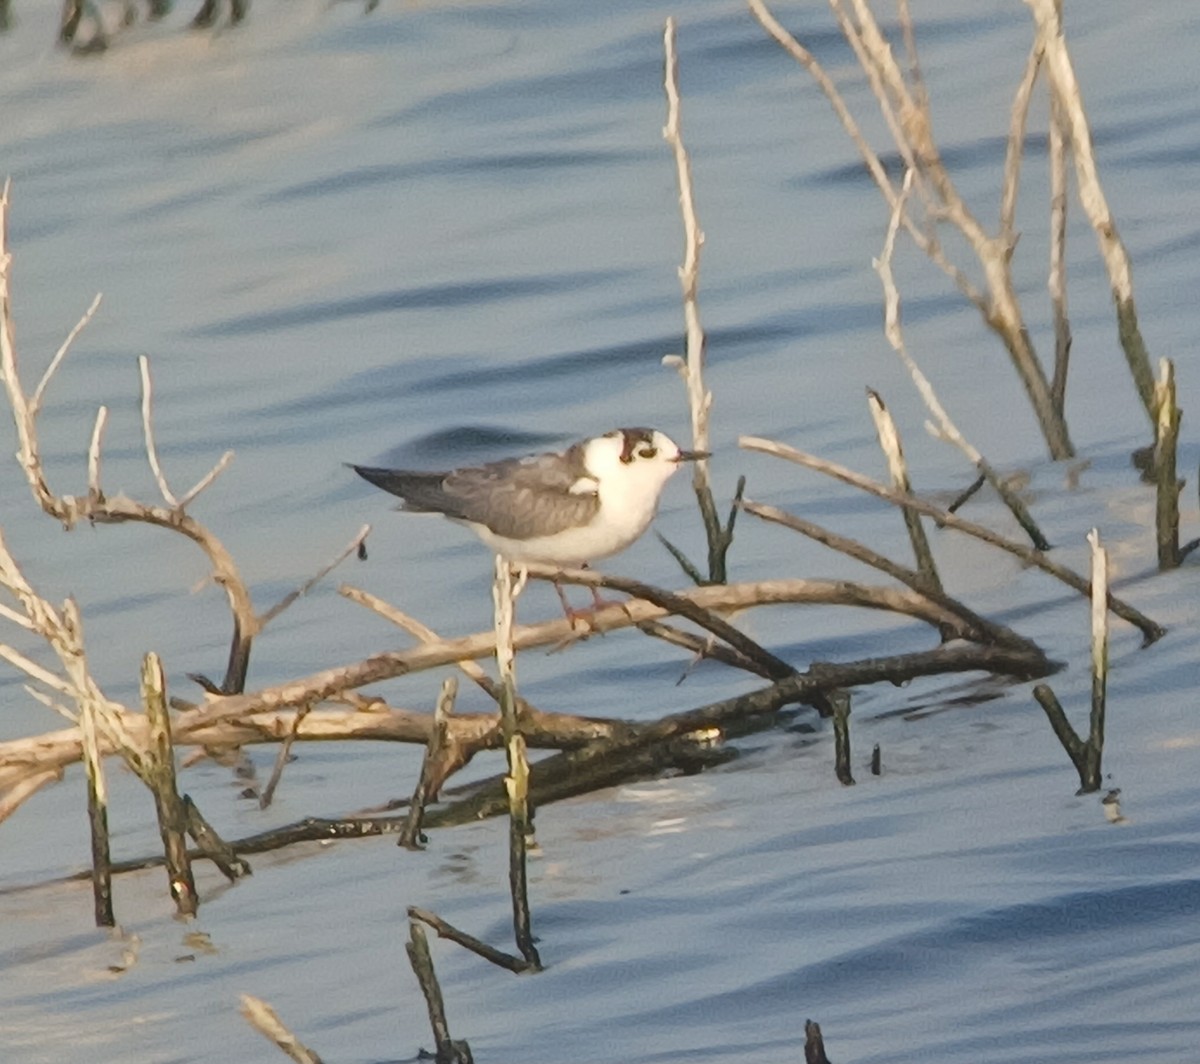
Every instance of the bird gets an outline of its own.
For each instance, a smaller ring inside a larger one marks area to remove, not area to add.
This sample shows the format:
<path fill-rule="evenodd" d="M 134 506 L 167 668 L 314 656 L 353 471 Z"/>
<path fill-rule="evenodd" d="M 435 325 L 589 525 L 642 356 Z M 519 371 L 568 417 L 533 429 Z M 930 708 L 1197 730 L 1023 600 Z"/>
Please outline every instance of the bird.
<path fill-rule="evenodd" d="M 402 511 L 440 514 L 471 529 L 482 542 L 519 570 L 532 563 L 560 568 L 575 567 L 616 554 L 633 544 L 647 529 L 655 516 L 663 487 L 682 464 L 710 457 L 707 451 L 684 450 L 662 432 L 650 427 L 619 428 L 575 443 L 563 451 L 541 453 L 442 472 L 428 472 L 350 465 L 360 477 L 403 500 Z M 556 582 L 556 588 L 570 620 L 576 618 Z"/>

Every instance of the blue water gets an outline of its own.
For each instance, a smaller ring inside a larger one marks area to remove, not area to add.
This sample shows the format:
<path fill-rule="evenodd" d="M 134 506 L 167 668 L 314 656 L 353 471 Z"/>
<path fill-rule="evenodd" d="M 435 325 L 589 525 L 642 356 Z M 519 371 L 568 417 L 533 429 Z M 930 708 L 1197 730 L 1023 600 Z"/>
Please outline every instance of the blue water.
<path fill-rule="evenodd" d="M 136 356 L 152 359 L 160 457 L 180 493 L 231 448 L 237 459 L 194 509 L 232 550 L 264 610 L 373 523 L 368 562 L 350 562 L 276 621 L 256 644 L 249 685 L 264 686 L 398 645 L 397 632 L 335 594 L 339 580 L 361 584 L 450 636 L 488 627 L 490 560 L 466 531 L 402 515 L 346 473 L 345 460 L 439 466 L 556 445 L 619 425 L 653 424 L 685 440 L 689 418 L 679 378 L 660 361 L 684 345 L 677 267 L 683 250 L 673 162 L 663 139 L 662 21 L 677 16 L 684 126 L 705 240 L 700 289 L 713 393 L 713 481 L 722 508 L 744 472 L 752 497 L 794 509 L 903 557 L 896 515 L 818 476 L 735 448 L 739 434 L 771 436 L 878 476 L 883 471 L 862 390 L 879 389 L 900 424 L 919 487 L 946 499 L 971 480 L 959 454 L 923 433 L 924 409 L 884 339 L 874 271 L 888 216 L 823 97 L 737 3 L 386 3 L 367 17 L 358 5 L 261 0 L 239 30 L 190 34 L 184 11 L 124 34 L 106 55 L 81 61 L 53 50 L 55 10 L 16 0 L 17 27 L 0 39 L 0 170 L 13 178 L 10 239 L 18 349 L 29 386 L 98 290 L 105 300 L 48 391 L 40 438 L 54 491 L 86 491 L 84 452 L 98 403 L 110 407 L 103 485 L 146 499 L 156 490 L 142 451 Z M 1123 790 L 1128 823 L 1108 826 L 1094 798 L 1074 798 L 1074 774 L 1025 687 L 958 678 L 858 695 L 856 750 L 882 743 L 886 773 L 845 790 L 834 782 L 827 733 L 758 736 L 735 765 L 700 777 L 635 785 L 542 810 L 530 889 L 546 974 L 515 980 L 450 947 L 434 946 L 453 1030 L 485 1061 L 714 1061 L 800 1057 L 806 1017 L 821 1022 L 833 1061 L 1181 1061 L 1195 1058 L 1200 860 L 1195 573 L 1151 579 L 1153 500 L 1127 466 L 1147 430 L 1121 357 L 1095 241 L 1075 211 L 1069 241 L 1074 359 L 1067 414 L 1085 468 L 1074 491 L 1046 455 L 1005 354 L 939 272 L 902 246 L 896 260 L 908 344 L 960 425 L 999 468 L 1028 472 L 1037 513 L 1066 563 L 1083 567 L 1085 531 L 1100 526 L 1131 599 L 1173 629 L 1151 652 L 1116 627 L 1106 770 Z M 376 840 L 258 858 L 253 879 L 227 891 L 206 872 L 200 922 L 214 952 L 184 940 L 157 872 L 118 881 L 117 917 L 139 940 L 136 964 L 115 975 L 124 948 L 90 928 L 91 897 L 78 885 L 0 894 L 0 1058 L 21 1062 L 269 1060 L 274 1052 L 237 1017 L 238 993 L 265 997 L 326 1060 L 408 1060 L 431 1039 L 404 956 L 406 904 L 423 904 L 500 945 L 510 937 L 501 824 L 446 830 L 419 856 Z M 1200 111 L 1193 87 L 1196 6 L 1177 0 L 1137 8 L 1103 0 L 1067 7 L 1068 30 L 1111 206 L 1134 261 L 1139 309 L 1151 355 L 1177 359 L 1186 437 L 1197 402 Z M 91 666 L 110 697 L 134 705 L 141 654 L 159 651 L 176 695 L 199 697 L 186 673 L 221 674 L 229 642 L 225 603 L 195 549 L 151 528 L 58 529 L 34 508 L 15 462 L 0 463 L 0 523 L 28 578 L 50 598 L 80 600 Z M 968 4 L 914 3 L 942 154 L 985 225 L 994 225 L 1009 105 L 1030 41 L 1028 10 L 1016 0 Z M 747 681 L 706 664 L 678 687 L 682 653 L 622 632 L 555 655 L 522 655 L 521 690 L 542 708 L 645 719 L 748 689 Z M 229 770 L 205 762 L 184 772 L 185 787 L 229 836 L 408 794 L 420 751 L 369 744 L 302 745 L 269 812 L 244 801 Z M 1076 721 L 1087 715 L 1086 607 L 1044 578 L 943 535 L 936 540 L 947 586 L 1071 664 L 1054 685 Z M 87 861 L 81 774 L 76 768 L 0 825 L 0 890 L 45 880 Z M 752 634 L 797 663 L 928 646 L 926 632 L 870 612 L 781 610 L 739 618 Z M 1046 354 L 1044 110 L 1034 107 L 1019 218 L 1018 281 L 1036 345 Z M 863 575 L 843 558 L 743 518 L 731 560 L 732 577 Z M 777 9 L 839 81 L 873 137 L 884 133 L 827 8 L 810 2 Z M 120 857 L 151 851 L 156 834 L 141 786 L 113 767 L 113 818 Z M 0 741 L 63 727 L 4 668 Z M 697 558 L 704 542 L 687 485 L 678 477 L 664 497 L 658 528 Z M 682 585 L 671 560 L 649 536 L 609 567 L 659 584 Z M 430 708 L 442 674 L 379 686 L 396 705 Z M 557 608 L 546 588 L 521 601 L 528 620 Z M 49 661 L 28 636 L 6 624 L 0 638 Z M 484 696 L 463 690 L 462 709 L 484 711 Z M 249 750 L 264 777 L 274 750 Z M 986 499 L 974 515 L 1002 522 Z"/>

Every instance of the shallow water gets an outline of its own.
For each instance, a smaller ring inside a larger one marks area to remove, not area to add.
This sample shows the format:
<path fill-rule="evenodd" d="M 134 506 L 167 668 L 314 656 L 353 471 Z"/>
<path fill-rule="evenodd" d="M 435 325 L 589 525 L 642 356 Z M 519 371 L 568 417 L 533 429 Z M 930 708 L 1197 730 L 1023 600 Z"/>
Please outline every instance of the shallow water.
<path fill-rule="evenodd" d="M 371 521 L 370 561 L 347 566 L 280 618 L 256 645 L 250 683 L 258 687 L 395 645 L 394 632 L 335 595 L 338 579 L 364 585 L 450 635 L 487 626 L 489 561 L 468 533 L 396 514 L 345 473 L 343 460 L 441 465 L 556 444 L 617 425 L 651 423 L 683 438 L 688 418 L 680 382 L 659 360 L 683 346 L 677 267 L 682 243 L 672 160 L 662 140 L 662 20 L 677 16 L 685 128 L 705 235 L 700 309 L 708 332 L 717 497 L 747 473 L 750 493 L 902 555 L 896 516 L 830 481 L 735 448 L 739 434 L 772 436 L 874 474 L 882 470 L 862 394 L 881 390 L 900 423 L 920 488 L 948 497 L 970 480 L 957 453 L 922 434 L 922 408 L 881 335 L 876 255 L 888 219 L 823 99 L 737 3 L 579 5 L 529 2 L 381 6 L 259 3 L 238 32 L 187 34 L 183 13 L 129 33 L 103 58 L 77 62 L 52 50 L 54 10 L 19 3 L 17 29 L 0 39 L 0 168 L 11 175 L 16 327 L 27 381 L 35 377 L 97 290 L 105 301 L 51 388 L 40 428 L 53 488 L 78 493 L 95 405 L 110 405 L 105 488 L 149 496 L 137 402 L 137 354 L 153 359 L 160 454 L 178 492 L 232 447 L 237 461 L 195 508 L 234 552 L 263 608 L 306 578 Z M 1115 341 L 1110 299 L 1089 233 L 1075 220 L 1071 238 L 1074 375 L 1067 408 L 1085 469 L 1074 491 L 1044 453 L 1002 353 L 939 275 L 905 251 L 897 259 L 908 342 L 956 419 L 999 467 L 1029 471 L 1034 508 L 1064 562 L 1083 567 L 1086 529 L 1100 527 L 1125 594 L 1172 631 L 1148 652 L 1125 625 L 1114 629 L 1106 767 L 1129 821 L 1109 826 L 1095 798 L 1074 797 L 1074 774 L 1025 686 L 951 678 L 859 694 L 856 750 L 882 744 L 886 772 L 844 789 L 832 779 L 830 735 L 793 730 L 746 740 L 738 762 L 698 777 L 647 782 L 541 810 L 530 889 L 546 974 L 513 980 L 453 948 L 434 945 L 452 1026 L 482 1061 L 710 1061 L 800 1057 L 805 1017 L 820 1020 L 834 1061 L 1182 1061 L 1195 1056 L 1200 872 L 1195 571 L 1152 577 L 1151 497 L 1127 465 L 1146 430 Z M 126 947 L 95 931 L 84 886 L 10 890 L 81 867 L 88 851 L 78 770 L 0 827 L 0 1043 L 5 1061 L 197 1062 L 273 1057 L 235 1013 L 240 992 L 265 997 L 326 1060 L 406 1060 L 431 1039 L 404 955 L 405 905 L 422 904 L 497 944 L 510 939 L 501 825 L 445 830 L 419 855 L 373 840 L 262 857 L 236 890 L 203 873 L 202 949 L 172 919 L 160 872 L 118 881 L 117 918 L 139 941 L 136 964 L 114 975 Z M 1177 358 L 1184 416 L 1194 411 L 1200 121 L 1191 73 L 1198 12 L 1182 0 L 1136 9 L 1107 1 L 1069 6 L 1069 31 L 1112 207 L 1134 260 L 1142 324 L 1153 355 Z M 113 698 L 134 701 L 141 654 L 157 649 L 179 694 L 194 692 L 184 674 L 222 670 L 229 631 L 223 603 L 194 551 L 153 530 L 111 527 L 57 535 L 9 462 L 0 466 L 4 532 L 31 580 L 51 598 L 79 598 L 95 673 Z M 1009 101 L 1029 44 L 1028 11 L 1013 3 L 913 5 L 942 148 L 960 185 L 993 220 Z M 543 708 L 647 718 L 749 689 L 744 679 L 705 665 L 677 688 L 681 654 L 623 632 L 558 655 L 522 655 L 522 691 Z M 301 749 L 268 813 L 245 803 L 226 768 L 189 768 L 184 785 L 226 835 L 376 803 L 410 791 L 419 751 L 333 744 Z M 1076 722 L 1087 716 L 1086 606 L 1044 578 L 943 535 L 936 542 L 948 588 L 1071 664 L 1053 685 Z M 927 634 L 886 618 L 785 609 L 739 621 L 794 663 L 929 646 Z M 741 521 L 732 576 L 861 574 L 789 533 Z M 1045 340 L 1042 151 L 1031 141 L 1021 219 L 1021 284 L 1036 340 Z M 779 9 L 860 105 L 867 102 L 823 4 Z M 140 785 L 113 771 L 113 817 L 118 855 L 149 853 L 157 836 Z M 59 726 L 3 672 L 0 739 Z M 696 556 L 703 543 L 686 484 L 670 485 L 657 527 Z M 609 567 L 656 583 L 676 583 L 671 561 L 650 536 Z M 440 675 L 380 687 L 397 705 L 431 706 Z M 541 587 L 521 603 L 531 619 L 556 607 Z M 265 776 L 273 752 L 250 751 Z"/>

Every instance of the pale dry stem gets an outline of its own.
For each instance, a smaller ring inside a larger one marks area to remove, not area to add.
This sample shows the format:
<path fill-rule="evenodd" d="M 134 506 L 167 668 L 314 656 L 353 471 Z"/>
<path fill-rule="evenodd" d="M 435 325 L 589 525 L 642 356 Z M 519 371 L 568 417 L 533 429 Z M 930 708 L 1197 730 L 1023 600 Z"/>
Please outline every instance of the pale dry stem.
<path fill-rule="evenodd" d="M 1153 370 L 1137 320 L 1130 257 L 1120 237 L 1100 181 L 1090 127 L 1083 107 L 1081 92 L 1065 39 L 1060 5 L 1054 0 L 1026 0 L 1037 25 L 1039 43 L 1045 52 L 1047 69 L 1058 120 L 1069 144 L 1074 162 L 1080 204 L 1096 234 L 1117 311 L 1119 338 L 1140 399 L 1152 425 L 1155 419 Z"/>
<path fill-rule="evenodd" d="M 946 260 L 932 226 L 925 232 L 911 220 L 874 149 L 866 141 L 835 84 L 806 49 L 773 18 L 762 0 L 748 0 L 751 10 L 767 31 L 814 77 L 862 155 L 891 210 L 925 255 L 943 270 L 977 308 L 990 328 L 1002 339 L 1030 401 L 1052 457 L 1070 457 L 1073 453 L 1065 422 L 1052 401 L 1050 387 L 1027 333 L 1011 273 L 1012 234 L 1003 230 L 996 237 L 988 234 L 957 190 L 934 140 L 927 96 L 922 82 L 910 86 L 867 0 L 852 0 L 853 18 L 842 0 L 828 0 L 840 27 L 867 78 L 903 163 L 915 176 L 915 186 L 925 203 L 927 220 L 932 223 L 948 222 L 956 228 L 971 248 L 986 278 L 986 294 L 973 287 L 964 272 Z M 915 46 L 909 29 L 905 38 L 910 50 L 910 70 L 914 69 Z M 1010 147 L 1010 158 L 1018 157 L 1019 145 Z M 1015 187 L 1005 193 L 1015 200 Z"/>
<path fill-rule="evenodd" d="M 896 207 L 892 212 L 881 255 L 873 262 L 884 290 L 885 304 L 885 334 L 888 341 L 907 369 L 923 401 L 936 420 L 936 425 L 926 425 L 933 436 L 956 446 L 994 488 L 1039 549 L 1048 549 L 1048 545 L 1022 501 L 1003 481 L 983 455 L 966 439 L 943 406 L 928 379 L 907 350 L 900 321 L 900 298 L 891 267 L 891 260 L 905 200 L 912 186 L 913 174 L 910 170 L 906 175 Z"/>

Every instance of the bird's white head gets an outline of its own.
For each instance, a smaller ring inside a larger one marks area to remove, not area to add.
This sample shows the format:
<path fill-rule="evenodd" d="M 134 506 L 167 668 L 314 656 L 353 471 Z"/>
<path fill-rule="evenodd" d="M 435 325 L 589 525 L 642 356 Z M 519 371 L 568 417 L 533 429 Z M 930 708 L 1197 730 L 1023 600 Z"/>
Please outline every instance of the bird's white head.
<path fill-rule="evenodd" d="M 601 485 L 602 492 L 617 491 L 630 496 L 642 496 L 656 501 L 662 488 L 681 463 L 707 457 L 707 453 L 683 450 L 661 431 L 647 428 L 623 428 L 589 440 L 584 446 L 584 462 L 590 476 Z"/>

